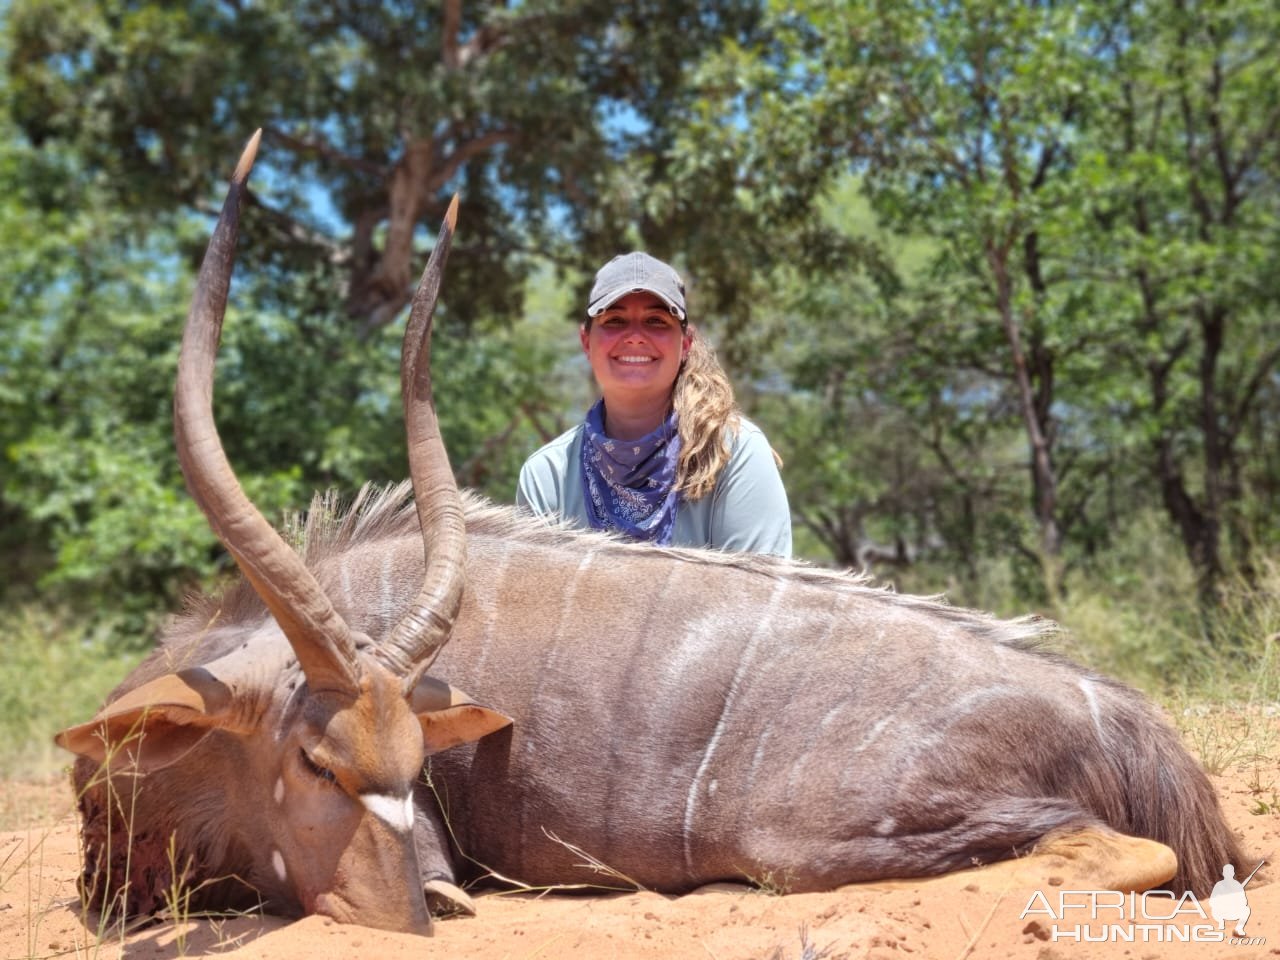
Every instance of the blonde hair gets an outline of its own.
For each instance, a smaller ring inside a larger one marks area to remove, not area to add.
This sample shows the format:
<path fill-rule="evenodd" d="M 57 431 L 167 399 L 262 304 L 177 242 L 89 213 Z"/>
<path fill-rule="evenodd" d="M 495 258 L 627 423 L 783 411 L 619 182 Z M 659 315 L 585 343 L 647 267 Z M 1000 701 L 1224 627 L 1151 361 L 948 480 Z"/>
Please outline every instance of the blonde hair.
<path fill-rule="evenodd" d="M 733 438 L 737 435 L 741 416 L 735 401 L 732 387 L 711 346 L 691 327 L 689 331 L 691 344 L 673 386 L 673 407 L 678 416 L 678 430 L 681 442 L 676 485 L 688 501 L 698 500 L 712 491 L 721 471 L 730 459 Z"/>

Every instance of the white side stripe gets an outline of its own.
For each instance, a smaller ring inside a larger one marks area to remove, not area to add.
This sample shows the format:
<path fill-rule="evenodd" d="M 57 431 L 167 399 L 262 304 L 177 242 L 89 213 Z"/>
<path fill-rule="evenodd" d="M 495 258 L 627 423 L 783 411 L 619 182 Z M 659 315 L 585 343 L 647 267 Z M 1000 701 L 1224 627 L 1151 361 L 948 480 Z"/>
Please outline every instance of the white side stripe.
<path fill-rule="evenodd" d="M 690 785 L 686 799 L 683 823 L 683 850 L 685 867 L 690 876 L 694 875 L 693 851 L 694 821 L 702 783 L 707 774 L 719 744 L 724 735 L 741 686 L 753 666 L 756 649 L 763 635 L 773 628 L 772 617 L 776 606 L 786 586 L 786 581 L 779 581 L 775 586 L 765 609 L 759 616 L 755 629 L 742 653 L 737 668 L 729 684 L 721 712 Z"/>
<path fill-rule="evenodd" d="M 1101 708 L 1091 682 L 1086 678 L 1079 678 L 1078 685 L 1084 696 L 1090 711 L 1092 720 L 1100 740 L 1106 744 L 1107 738 L 1103 723 Z"/>

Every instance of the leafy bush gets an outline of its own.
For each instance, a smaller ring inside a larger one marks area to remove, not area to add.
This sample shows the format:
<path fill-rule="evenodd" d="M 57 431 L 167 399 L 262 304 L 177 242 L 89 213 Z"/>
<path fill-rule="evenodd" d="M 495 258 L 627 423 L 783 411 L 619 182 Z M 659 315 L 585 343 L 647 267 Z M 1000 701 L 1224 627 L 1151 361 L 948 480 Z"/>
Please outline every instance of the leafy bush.
<path fill-rule="evenodd" d="M 52 737 L 59 729 L 90 719 L 106 695 L 141 657 L 138 653 L 118 652 L 80 621 L 59 610 L 41 609 L 33 605 L 0 609 L 0 779 L 45 777 L 69 763 L 71 758 L 53 745 Z"/>

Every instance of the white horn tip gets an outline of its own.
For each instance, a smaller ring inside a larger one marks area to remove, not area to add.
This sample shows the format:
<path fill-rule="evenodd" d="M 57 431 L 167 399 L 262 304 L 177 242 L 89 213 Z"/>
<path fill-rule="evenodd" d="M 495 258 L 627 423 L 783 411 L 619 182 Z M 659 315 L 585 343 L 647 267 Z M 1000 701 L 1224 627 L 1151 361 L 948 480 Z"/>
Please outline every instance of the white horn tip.
<path fill-rule="evenodd" d="M 262 128 L 258 128 L 246 144 L 232 178 L 233 182 L 241 184 L 245 181 L 254 163 L 262 134 Z"/>

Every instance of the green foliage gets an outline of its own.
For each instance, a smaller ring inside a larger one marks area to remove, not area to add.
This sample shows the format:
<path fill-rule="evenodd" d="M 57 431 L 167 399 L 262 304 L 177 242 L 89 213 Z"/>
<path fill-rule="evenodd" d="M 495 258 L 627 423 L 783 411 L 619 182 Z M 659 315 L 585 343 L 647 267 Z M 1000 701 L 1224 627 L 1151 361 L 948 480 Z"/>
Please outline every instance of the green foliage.
<path fill-rule="evenodd" d="M 68 726 L 86 721 L 97 710 L 106 694 L 139 659 L 138 653 L 120 653 L 84 627 L 84 623 L 50 605 L 0 607 L 0 771 L 0 779 L 45 777 L 66 766 L 71 758 L 53 746 L 53 734 Z"/>
<path fill-rule="evenodd" d="M 559 380 L 574 343 L 561 281 L 532 250 L 543 251 L 580 284 L 573 263 L 590 263 L 617 242 L 621 223 L 588 226 L 590 199 L 615 186 L 604 175 L 622 151 L 661 152 L 684 91 L 685 63 L 727 34 L 746 38 L 760 13 L 753 5 L 728 2 L 699 9 L 606 4 L 465 5 L 439 4 L 169 4 L 63 0 L 7 5 L 5 23 L 4 251 L 16 266 L 0 290 L 10 322 L 0 334 L 4 596 L 58 599 L 114 621 L 121 636 L 146 638 L 152 611 L 171 608 L 185 590 L 225 569 L 226 561 L 186 497 L 170 448 L 169 399 L 181 319 L 222 176 L 248 130 L 263 124 L 267 136 L 251 186 L 219 364 L 216 410 L 228 455 L 266 516 L 307 501 L 313 488 L 400 480 L 405 469 L 398 397 L 398 323 L 422 253 L 449 191 L 461 188 L 464 203 L 436 338 L 436 392 L 445 437 L 462 481 L 509 499 L 522 457 L 561 430 L 582 396 L 583 374 L 566 388 Z M 575 249 L 566 233 L 594 238 Z"/>
<path fill-rule="evenodd" d="M 593 267 L 621 247 L 644 246 L 687 272 L 695 321 L 718 342 L 747 408 L 783 456 L 799 542 L 809 556 L 872 568 L 908 588 L 1014 613 L 1031 607 L 1063 617 L 1107 668 L 1195 673 L 1211 640 L 1226 658 L 1250 636 L 1234 607 L 1258 611 L 1280 533 L 1280 360 L 1276 117 L 1280 71 L 1275 10 L 1249 0 L 1167 9 L 1082 5 L 677 2 L 463 5 L 456 25 L 447 3 L 166 3 L 116 0 L 20 1 L 5 7 L 0 176 L 0 602 L 53 601 L 137 646 L 185 590 L 225 573 L 228 563 L 186 496 L 172 455 L 168 409 L 179 331 L 221 180 L 249 130 L 265 125 L 219 362 L 216 412 L 228 451 L 248 490 L 270 518 L 307 501 L 313 489 L 401 479 L 405 469 L 397 384 L 399 319 L 449 192 L 461 190 L 463 210 L 435 338 L 435 390 L 451 461 L 461 481 L 508 500 L 522 458 L 582 414 L 590 389 L 571 327 Z"/>
<path fill-rule="evenodd" d="M 261 175 L 252 197 L 260 220 L 244 260 L 256 270 L 269 263 L 291 271 L 325 259 L 342 265 L 344 307 L 363 330 L 391 323 L 409 293 L 409 255 L 421 228 L 441 216 L 449 193 L 461 189 L 463 229 L 448 291 L 460 320 L 518 313 L 528 250 L 554 249 L 558 259 L 583 266 L 616 251 L 628 223 L 592 216 L 609 192 L 627 188 L 610 178 L 620 156 L 645 155 L 651 184 L 662 178 L 663 155 L 687 98 L 686 66 L 727 35 L 747 41 L 759 16 L 758 5 L 735 0 L 698 4 L 536 0 L 511 7 L 501 4 L 303 2 L 279 0 L 250 4 L 129 2 L 122 0 L 16 0 L 9 14 L 14 119 L 33 144 L 72 144 L 119 206 L 141 212 L 205 206 L 245 137 L 259 125 L 266 129 Z"/>
<path fill-rule="evenodd" d="M 1211 648 L 1206 642 L 1195 590 L 1195 574 L 1175 539 L 1153 511 L 1135 517 L 1112 537 L 1110 550 L 1087 570 L 1074 571 L 1060 609 L 1061 620 L 1072 632 L 1080 652 L 1089 663 L 1110 674 L 1123 676 L 1150 690 L 1169 694 L 1190 678 L 1204 675 Z"/>
<path fill-rule="evenodd" d="M 153 594 L 170 592 L 209 553 L 212 542 L 198 515 L 179 497 L 169 444 L 162 439 L 183 289 L 158 278 L 172 267 L 173 248 L 162 229 L 151 239 L 138 238 L 127 218 L 104 206 L 74 156 L 57 150 L 35 151 L 11 131 L 0 148 L 1 242 L 9 269 L 0 283 L 6 321 L 0 329 L 0 367 L 5 387 L 0 393 L 0 511 L 6 518 L 3 589 L 11 598 L 36 586 L 64 585 L 88 604 L 103 602 L 130 617 L 151 603 Z"/>
<path fill-rule="evenodd" d="M 0 328 L 0 547 L 0 598 L 11 602 L 36 595 L 70 605 L 129 645 L 147 644 L 158 616 L 176 606 L 185 591 L 225 570 L 228 562 L 185 492 L 173 453 L 169 409 L 179 338 L 190 290 L 189 257 L 207 238 L 209 219 L 151 209 L 117 193 L 127 158 L 100 156 L 74 138 L 48 135 L 39 149 L 6 122 L 0 161 L 0 248 L 9 267 L 0 278 L 5 321 Z M 300 271 L 272 259 L 258 269 L 237 272 L 219 362 L 216 408 L 224 442 L 248 492 L 269 518 L 306 502 L 315 487 L 353 491 L 365 481 L 397 482 L 405 472 L 398 382 L 399 332 L 385 327 L 355 338 L 335 291 L 341 276 L 323 259 Z M 557 426 L 559 386 L 547 376 L 571 341 L 550 338 L 548 312 L 564 305 L 544 294 L 526 322 L 492 321 L 445 307 L 438 321 L 436 380 L 446 438 L 468 481 L 498 496 L 510 496 L 520 458 L 541 440 L 532 418 Z M 29 11 L 41 26 L 34 38 L 56 47 L 70 33 L 133 50 L 139 31 L 173 31 L 198 11 L 128 20 L 116 34 L 89 19 L 46 22 L 43 8 Z M 264 224 L 251 218 L 242 235 L 251 250 Z M 22 80 L 12 86 L 13 114 L 24 116 Z M 528 417 L 508 402 L 520 396 Z"/>
<path fill-rule="evenodd" d="M 1039 575 L 1028 582 L 1028 597 L 1053 602 L 1076 568 L 1088 567 L 1136 510 L 1162 509 L 1196 575 L 1202 605 L 1213 607 L 1217 580 L 1229 569 L 1252 570 L 1254 549 L 1277 540 L 1274 511 L 1257 511 L 1276 443 L 1257 431 L 1274 418 L 1280 350 L 1263 326 L 1275 324 L 1276 177 L 1273 112 L 1248 106 L 1276 100 L 1275 11 L 1251 2 L 1164 10 L 1103 5 L 1020 6 L 975 0 L 962 4 L 778 4 L 764 24 L 772 45 L 727 49 L 700 69 L 709 83 L 701 116 L 741 118 L 721 132 L 712 121 L 691 128 L 686 154 L 716 157 L 727 183 L 714 197 L 742 214 L 778 253 L 746 286 L 753 319 L 778 317 L 746 345 L 754 366 L 802 394 L 759 413 L 772 434 L 795 433 L 792 461 L 811 505 L 796 508 L 801 520 L 852 512 L 876 518 L 852 537 L 872 546 L 899 502 L 875 491 L 894 491 L 907 464 L 912 482 L 903 499 L 937 505 L 935 557 L 974 571 L 992 549 Z M 845 236 L 826 259 L 798 256 L 793 245 L 806 216 Z M 868 424 L 897 434 L 896 455 L 854 453 Z M 841 196 L 852 172 L 875 217 Z M 920 237 L 910 267 L 902 262 L 902 241 Z M 856 552 L 822 537 L 841 560 Z M 864 475 L 839 482 L 841 468 Z"/>

